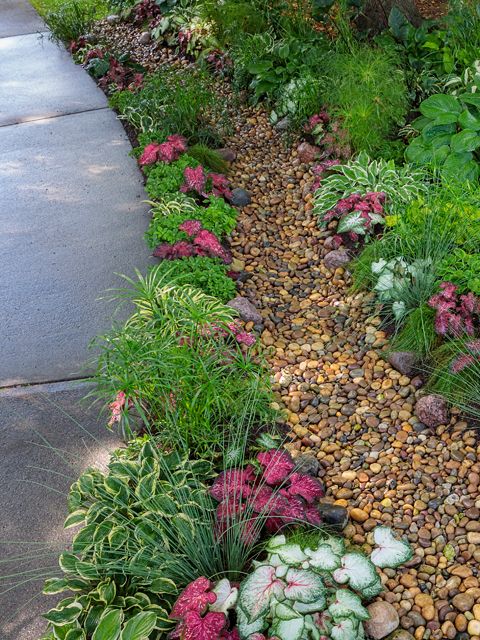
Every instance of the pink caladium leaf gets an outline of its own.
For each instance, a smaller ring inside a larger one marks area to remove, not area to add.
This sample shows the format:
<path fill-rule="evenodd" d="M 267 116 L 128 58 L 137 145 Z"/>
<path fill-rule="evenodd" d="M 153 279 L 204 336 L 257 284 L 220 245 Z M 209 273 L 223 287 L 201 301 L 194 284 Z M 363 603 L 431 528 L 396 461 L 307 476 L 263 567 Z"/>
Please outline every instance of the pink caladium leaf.
<path fill-rule="evenodd" d="M 313 504 L 315 501 L 324 496 L 324 490 L 322 484 L 316 479 L 305 474 L 293 473 L 289 476 L 290 484 L 287 490 L 290 495 L 299 496 L 305 499 L 308 504 Z"/>
<path fill-rule="evenodd" d="M 211 180 L 211 188 L 213 195 L 230 199 L 234 196 L 233 195 L 230 189 L 230 184 L 228 179 L 223 174 L 213 173 L 209 173 L 207 178 Z"/>
<path fill-rule="evenodd" d="M 232 261 L 232 257 L 221 244 L 217 237 L 212 232 L 205 229 L 202 229 L 196 236 L 193 241 L 197 247 L 201 255 L 208 255 L 212 257 L 217 257 L 222 259 L 224 263 L 228 264 Z"/>
<path fill-rule="evenodd" d="M 255 336 L 251 333 L 247 332 L 240 332 L 235 335 L 236 340 L 239 344 L 243 344 L 247 346 L 248 347 L 252 346 L 255 344 L 256 340 Z"/>
<path fill-rule="evenodd" d="M 185 153 L 188 147 L 187 145 L 187 141 L 185 137 L 178 134 L 175 134 L 168 136 L 167 141 L 180 153 Z"/>
<path fill-rule="evenodd" d="M 139 159 L 139 164 L 142 166 L 150 165 L 158 162 L 161 145 L 154 142 L 147 145 L 144 149 L 142 154 Z"/>
<path fill-rule="evenodd" d="M 273 485 L 280 484 L 286 480 L 294 469 L 294 464 L 290 455 L 287 451 L 278 449 L 272 449 L 265 452 L 260 452 L 257 456 L 258 462 L 262 465 L 264 478 L 267 483 Z"/>
<path fill-rule="evenodd" d="M 173 244 L 167 243 L 162 243 L 156 247 L 153 252 L 153 256 L 159 259 L 163 259 L 172 260 L 196 255 L 195 247 L 190 243 L 186 241 L 180 241 Z"/>
<path fill-rule="evenodd" d="M 200 221 L 196 220 L 186 220 L 179 226 L 179 230 L 183 231 L 191 237 L 195 237 L 202 229 L 202 225 Z"/>
<path fill-rule="evenodd" d="M 204 577 L 199 577 L 184 589 L 178 598 L 173 607 L 169 617 L 173 619 L 181 620 L 185 620 L 187 613 L 194 612 L 198 615 L 206 611 L 209 604 L 213 604 L 216 600 L 217 596 L 210 590 L 212 585 L 208 579 Z"/>
<path fill-rule="evenodd" d="M 180 191 L 187 193 L 190 192 L 196 192 L 201 195 L 206 196 L 205 190 L 206 184 L 206 178 L 205 173 L 203 168 L 200 164 L 197 168 L 186 167 L 184 171 L 184 177 L 185 181 L 183 185 L 180 187 Z"/>
<path fill-rule="evenodd" d="M 252 506 L 254 511 L 258 513 L 264 513 L 269 514 L 282 512 L 286 505 L 286 498 L 280 494 L 277 490 L 274 494 L 274 490 L 270 486 L 264 485 L 255 490 L 255 492 L 252 496 Z"/>
<path fill-rule="evenodd" d="M 182 640 L 220 640 L 220 634 L 226 625 L 227 620 L 225 614 L 218 612 L 208 612 L 205 616 L 201 616 L 195 611 L 189 611 L 185 616 L 183 625 Z"/>
<path fill-rule="evenodd" d="M 228 470 L 219 474 L 215 480 L 210 490 L 210 494 L 219 502 L 223 501 L 227 496 L 235 498 L 245 497 L 252 494 L 253 489 L 250 483 L 256 478 L 252 467 L 249 465 L 243 470 L 238 469 Z"/>
<path fill-rule="evenodd" d="M 222 640 L 241 640 L 240 637 L 239 633 L 237 628 L 236 627 L 230 631 L 223 631 L 220 637 L 221 637 Z M 250 636 L 251 639 L 254 636 Z"/>

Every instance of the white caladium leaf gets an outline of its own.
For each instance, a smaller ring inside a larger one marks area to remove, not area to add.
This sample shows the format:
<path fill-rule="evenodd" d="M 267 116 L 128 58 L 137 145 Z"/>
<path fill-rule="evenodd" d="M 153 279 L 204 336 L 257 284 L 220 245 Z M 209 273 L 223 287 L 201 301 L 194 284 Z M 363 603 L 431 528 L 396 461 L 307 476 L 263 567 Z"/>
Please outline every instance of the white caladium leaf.
<path fill-rule="evenodd" d="M 283 603 L 277 603 L 274 613 L 274 618 L 279 618 L 279 619 L 288 621 L 299 617 L 299 612 L 292 607 L 287 604 Z"/>
<path fill-rule="evenodd" d="M 286 544 L 286 539 L 285 535 L 278 535 L 273 537 L 269 540 L 269 541 L 266 547 L 266 550 L 270 552 L 274 552 L 278 546 L 279 547 L 280 547 Z"/>
<path fill-rule="evenodd" d="M 311 566 L 325 571 L 333 571 L 341 566 L 341 557 L 333 552 L 332 547 L 327 544 L 320 544 L 317 549 L 313 550 L 309 549 L 310 548 L 305 549 L 305 553 L 309 558 L 309 562 Z"/>
<path fill-rule="evenodd" d="M 390 528 L 379 526 L 374 529 L 373 534 L 374 540 L 377 547 L 371 554 L 371 560 L 377 566 L 383 568 L 394 568 L 410 560 L 413 555 L 413 551 L 409 543 L 403 540 L 399 540 L 395 538 Z"/>
<path fill-rule="evenodd" d="M 370 616 L 366 608 L 362 604 L 360 597 L 347 589 L 338 589 L 335 594 L 335 599 L 328 608 L 328 610 L 336 621 L 346 617 L 353 616 L 359 620 L 368 620 Z"/>
<path fill-rule="evenodd" d="M 270 629 L 270 635 L 279 639 L 280 640 L 301 640 L 303 636 L 305 621 L 303 616 L 298 616 L 296 613 L 295 616 L 288 619 L 277 617 L 276 618 Z"/>
<path fill-rule="evenodd" d="M 334 553 L 339 556 L 343 556 L 345 553 L 345 544 L 343 538 L 329 537 L 323 540 L 322 540 L 321 544 L 325 544 L 329 545 Z"/>
<path fill-rule="evenodd" d="M 312 571 L 306 571 L 302 569 L 290 568 L 285 577 L 287 585 L 284 590 L 285 597 L 291 600 L 307 603 L 315 602 L 321 599 L 325 592 L 325 587 L 322 579 L 319 575 Z"/>
<path fill-rule="evenodd" d="M 325 608 L 326 600 L 324 596 L 318 600 L 311 603 L 295 602 L 293 606 L 295 610 L 299 612 L 304 614 L 309 613 L 314 613 L 322 611 Z"/>
<path fill-rule="evenodd" d="M 260 617 L 252 623 L 249 623 L 246 613 L 242 609 L 241 607 L 237 606 L 235 611 L 236 613 L 238 630 L 241 638 L 248 638 L 253 634 L 261 632 L 266 626 L 266 620 L 264 617 Z"/>
<path fill-rule="evenodd" d="M 340 568 L 333 572 L 333 579 L 340 584 L 349 583 L 350 587 L 358 591 L 360 591 L 374 582 L 377 577 L 375 567 L 369 559 L 359 553 L 352 552 L 342 556 Z"/>
<path fill-rule="evenodd" d="M 381 582 L 380 577 L 377 575 L 376 579 L 372 583 L 365 587 L 361 590 L 362 596 L 364 599 L 369 600 L 373 598 L 379 594 L 383 591 L 383 586 Z"/>
<path fill-rule="evenodd" d="M 373 274 L 378 274 L 382 272 L 387 265 L 387 261 L 385 259 L 381 258 L 381 259 L 375 262 L 372 262 L 371 266 L 371 270 Z"/>
<path fill-rule="evenodd" d="M 351 618 L 346 618 L 338 622 L 331 628 L 330 635 L 333 640 L 358 640 L 358 630 L 361 625 L 355 620 Z"/>
<path fill-rule="evenodd" d="M 224 578 L 218 582 L 212 590 L 217 595 L 217 600 L 209 606 L 209 610 L 226 614 L 228 610 L 234 607 L 238 598 L 238 590 L 236 587 L 232 587 L 228 579 Z"/>
<path fill-rule="evenodd" d="M 342 218 L 339 222 L 337 229 L 337 233 L 353 232 L 359 235 L 364 235 L 365 233 L 367 220 L 362 216 L 362 212 L 358 211 L 353 212 L 348 214 Z"/>
<path fill-rule="evenodd" d="M 290 567 L 286 564 L 278 565 L 275 569 L 276 576 L 279 578 L 284 578 Z"/>
<path fill-rule="evenodd" d="M 275 548 L 275 552 L 281 559 L 285 563 L 291 565 L 298 565 L 304 562 L 307 558 L 307 557 L 298 544 L 287 544 Z"/>
<path fill-rule="evenodd" d="M 242 582 L 239 595 L 239 604 L 246 614 L 249 622 L 250 623 L 265 615 L 269 609 L 271 596 L 282 597 L 284 591 L 285 583 L 276 576 L 274 567 L 267 565 L 259 567 Z"/>

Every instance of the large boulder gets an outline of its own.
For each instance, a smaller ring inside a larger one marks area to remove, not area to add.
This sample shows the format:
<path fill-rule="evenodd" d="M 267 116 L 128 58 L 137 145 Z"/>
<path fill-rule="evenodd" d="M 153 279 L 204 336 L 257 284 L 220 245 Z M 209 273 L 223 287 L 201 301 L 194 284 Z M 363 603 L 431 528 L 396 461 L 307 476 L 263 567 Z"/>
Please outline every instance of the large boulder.
<path fill-rule="evenodd" d="M 326 268 L 332 271 L 340 267 L 343 267 L 350 262 L 350 258 L 347 252 L 341 249 L 336 249 L 326 254 L 324 258 L 324 264 Z"/>
<path fill-rule="evenodd" d="M 246 322 L 252 322 L 256 325 L 263 324 L 263 318 L 252 303 L 246 298 L 242 296 L 238 296 L 227 303 L 227 307 L 228 306 L 236 310 L 239 314 L 241 319 Z"/>
<path fill-rule="evenodd" d="M 411 378 L 413 376 L 415 369 L 415 365 L 417 361 L 417 357 L 414 352 L 406 351 L 398 351 L 390 353 L 388 360 L 392 367 L 402 374 L 406 376 Z"/>
<path fill-rule="evenodd" d="M 390 604 L 384 601 L 377 601 L 370 604 L 367 608 L 371 618 L 365 622 L 365 630 L 368 636 L 374 640 L 381 640 L 397 629 L 399 625 L 399 617 L 395 608 Z"/>
<path fill-rule="evenodd" d="M 230 200 L 232 205 L 240 208 L 246 206 L 250 204 L 252 199 L 250 193 L 244 189 L 240 188 L 235 188 L 232 192 L 232 196 Z"/>
<path fill-rule="evenodd" d="M 415 412 L 416 416 L 427 426 L 433 428 L 441 425 L 445 425 L 449 423 L 450 417 L 448 405 L 445 399 L 438 395 L 434 394 L 430 394 L 422 397 L 416 402 Z"/>

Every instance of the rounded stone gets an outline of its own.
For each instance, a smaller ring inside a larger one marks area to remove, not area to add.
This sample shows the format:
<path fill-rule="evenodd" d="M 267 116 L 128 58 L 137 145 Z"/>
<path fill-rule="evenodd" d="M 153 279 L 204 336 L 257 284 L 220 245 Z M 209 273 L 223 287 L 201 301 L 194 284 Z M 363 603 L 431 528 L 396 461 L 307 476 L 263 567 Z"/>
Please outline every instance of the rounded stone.
<path fill-rule="evenodd" d="M 365 622 L 365 632 L 374 640 L 381 640 L 397 629 L 399 625 L 399 617 L 395 608 L 389 603 L 382 601 L 377 601 L 369 605 L 367 609 L 370 615 L 370 619 Z"/>

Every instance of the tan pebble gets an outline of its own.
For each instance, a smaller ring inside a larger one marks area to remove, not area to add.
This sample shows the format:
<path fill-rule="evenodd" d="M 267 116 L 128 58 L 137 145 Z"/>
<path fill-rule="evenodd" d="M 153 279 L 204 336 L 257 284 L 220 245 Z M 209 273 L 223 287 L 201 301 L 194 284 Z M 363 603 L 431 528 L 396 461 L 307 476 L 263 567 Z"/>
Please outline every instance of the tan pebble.
<path fill-rule="evenodd" d="M 414 634 L 415 640 L 424 640 L 425 628 L 424 626 L 421 626 L 416 628 Z"/>
<path fill-rule="evenodd" d="M 361 509 L 358 508 L 354 508 L 350 510 L 350 517 L 355 521 L 361 523 L 365 522 L 369 517 L 367 513 Z"/>
<path fill-rule="evenodd" d="M 454 640 L 454 639 L 456 635 L 457 631 L 454 625 L 451 621 L 447 620 L 442 626 L 441 629 L 444 636 L 446 638 L 449 640 Z"/>
<path fill-rule="evenodd" d="M 433 605 L 428 605 L 424 607 L 422 607 L 421 612 L 426 621 L 431 621 L 435 619 L 435 615 L 436 613 L 434 605 L 432 604 Z"/>
<path fill-rule="evenodd" d="M 471 636 L 476 636 L 480 635 L 480 621 L 475 619 L 472 619 L 468 624 L 467 631 L 470 635 Z"/>
<path fill-rule="evenodd" d="M 455 626 L 458 632 L 464 632 L 467 628 L 468 624 L 468 620 L 467 619 L 463 613 L 456 615 L 455 622 Z"/>
<path fill-rule="evenodd" d="M 376 474 L 380 472 L 382 468 L 380 464 L 376 463 L 372 463 L 370 466 L 371 471 Z"/>
<path fill-rule="evenodd" d="M 433 605 L 433 598 L 428 594 L 420 593 L 415 596 L 415 604 L 422 608 Z"/>
<path fill-rule="evenodd" d="M 475 604 L 473 607 L 472 611 L 475 618 L 475 619 L 480 621 L 480 604 Z"/>

